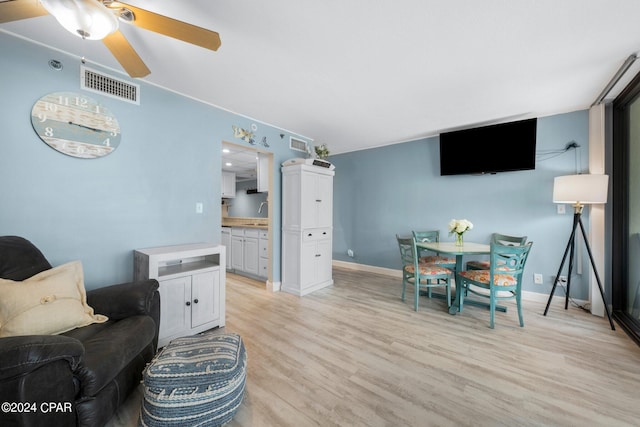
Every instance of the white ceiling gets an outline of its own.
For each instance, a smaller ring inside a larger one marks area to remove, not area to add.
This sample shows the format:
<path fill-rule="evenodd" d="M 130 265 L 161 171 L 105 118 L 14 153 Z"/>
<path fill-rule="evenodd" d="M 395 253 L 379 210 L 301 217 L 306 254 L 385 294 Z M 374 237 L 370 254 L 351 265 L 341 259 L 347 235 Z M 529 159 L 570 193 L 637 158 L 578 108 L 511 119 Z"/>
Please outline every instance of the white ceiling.
<path fill-rule="evenodd" d="M 628 56 L 640 50 L 640 0 L 452 0 L 324 0 L 213 0 L 154 1 L 130 0 L 133 5 L 220 32 L 222 44 L 217 53 L 122 23 L 120 28 L 152 71 L 144 80 L 315 140 L 315 144 L 326 143 L 333 154 L 415 139 L 466 126 L 587 109 Z M 31 39 L 114 69 L 122 70 L 101 42 L 81 40 L 62 29 L 51 15 L 0 25 L 1 30 Z"/>
<path fill-rule="evenodd" d="M 239 145 L 223 142 L 222 145 L 222 170 L 233 172 L 236 174 L 236 180 L 253 180 L 257 179 L 257 154 L 256 150 L 247 148 Z"/>

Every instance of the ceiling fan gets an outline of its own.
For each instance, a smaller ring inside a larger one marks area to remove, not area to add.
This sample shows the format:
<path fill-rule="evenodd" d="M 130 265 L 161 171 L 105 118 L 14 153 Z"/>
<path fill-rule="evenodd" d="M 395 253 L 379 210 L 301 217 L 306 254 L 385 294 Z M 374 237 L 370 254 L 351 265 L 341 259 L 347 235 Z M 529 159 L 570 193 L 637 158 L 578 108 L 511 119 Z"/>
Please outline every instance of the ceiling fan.
<path fill-rule="evenodd" d="M 151 72 L 118 28 L 119 21 L 124 21 L 145 29 L 155 32 L 215 51 L 220 47 L 221 43 L 218 33 L 117 1 L 103 0 L 0 0 L 0 24 L 50 14 L 54 16 L 65 29 L 78 36 L 87 39 L 101 40 L 131 77 L 144 77 Z"/>

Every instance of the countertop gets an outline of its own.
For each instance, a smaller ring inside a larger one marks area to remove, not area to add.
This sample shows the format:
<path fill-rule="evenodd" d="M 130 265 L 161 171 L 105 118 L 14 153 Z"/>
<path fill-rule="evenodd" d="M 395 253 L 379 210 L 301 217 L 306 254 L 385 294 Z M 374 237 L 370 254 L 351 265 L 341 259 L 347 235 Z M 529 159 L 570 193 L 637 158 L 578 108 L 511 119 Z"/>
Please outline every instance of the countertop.
<path fill-rule="evenodd" d="M 238 217 L 222 217 L 222 227 L 244 227 L 249 228 L 268 229 L 268 218 L 260 218 Z"/>

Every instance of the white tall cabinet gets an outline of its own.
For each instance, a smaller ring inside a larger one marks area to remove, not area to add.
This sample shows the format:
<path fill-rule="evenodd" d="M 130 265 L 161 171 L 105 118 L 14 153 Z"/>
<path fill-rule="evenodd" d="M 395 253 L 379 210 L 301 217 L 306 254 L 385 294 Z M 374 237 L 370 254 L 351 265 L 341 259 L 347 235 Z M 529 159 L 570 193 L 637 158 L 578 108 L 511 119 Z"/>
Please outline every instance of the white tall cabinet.
<path fill-rule="evenodd" d="M 301 296 L 333 284 L 332 273 L 333 192 L 333 166 L 325 167 L 299 163 L 289 165 L 285 164 L 282 169 L 283 178 L 282 239 L 282 291 Z"/>
<path fill-rule="evenodd" d="M 201 332 L 216 327 L 225 326 L 225 246 L 205 244 L 182 245 L 140 249 L 134 251 L 134 276 L 136 280 L 157 279 L 159 283 L 160 305 L 159 346 L 164 346 L 172 339 Z"/>

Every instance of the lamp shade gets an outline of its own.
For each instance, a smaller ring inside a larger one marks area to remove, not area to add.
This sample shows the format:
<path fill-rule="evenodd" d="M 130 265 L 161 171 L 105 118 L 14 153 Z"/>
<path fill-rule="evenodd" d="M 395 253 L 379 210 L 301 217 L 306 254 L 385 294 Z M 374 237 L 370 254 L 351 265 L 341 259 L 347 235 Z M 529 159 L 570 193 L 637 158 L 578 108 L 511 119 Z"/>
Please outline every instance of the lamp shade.
<path fill-rule="evenodd" d="M 603 204 L 607 202 L 608 180 L 608 175 L 596 174 L 579 174 L 575 175 L 558 176 L 554 179 L 553 200 L 555 203 L 588 204 Z"/>
<path fill-rule="evenodd" d="M 100 40 L 118 29 L 118 21 L 114 13 L 102 4 L 102 2 L 94 0 L 40 0 L 45 9 L 67 30 L 73 34 L 80 37 L 93 40 Z"/>

